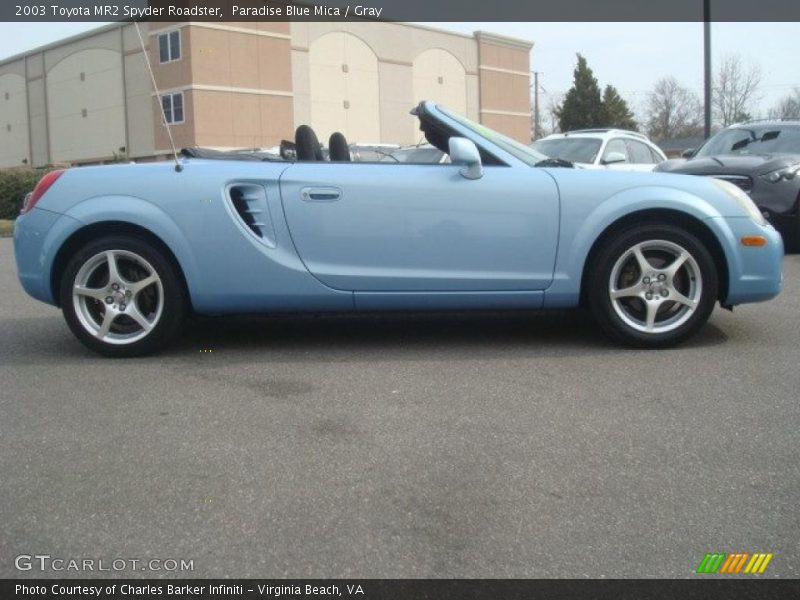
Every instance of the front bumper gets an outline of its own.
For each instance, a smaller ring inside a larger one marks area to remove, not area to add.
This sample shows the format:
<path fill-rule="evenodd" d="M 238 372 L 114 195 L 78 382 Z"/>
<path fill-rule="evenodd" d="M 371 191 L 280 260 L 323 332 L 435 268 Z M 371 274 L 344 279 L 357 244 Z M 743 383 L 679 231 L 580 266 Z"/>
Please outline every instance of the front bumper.
<path fill-rule="evenodd" d="M 717 231 L 718 237 L 727 247 L 725 252 L 728 264 L 728 288 L 722 304 L 733 306 L 739 304 L 765 301 L 778 295 L 783 287 L 783 264 L 784 248 L 781 236 L 772 225 L 761 226 L 748 217 L 715 217 L 707 220 L 708 224 Z M 744 246 L 741 242 L 742 236 L 761 235 L 767 239 L 767 244 L 760 247 Z"/>

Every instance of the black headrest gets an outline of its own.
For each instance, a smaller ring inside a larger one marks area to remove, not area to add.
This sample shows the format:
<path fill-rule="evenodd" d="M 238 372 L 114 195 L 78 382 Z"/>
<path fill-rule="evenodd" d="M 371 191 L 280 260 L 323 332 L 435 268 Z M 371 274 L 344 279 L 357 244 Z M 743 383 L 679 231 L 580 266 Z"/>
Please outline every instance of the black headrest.
<path fill-rule="evenodd" d="M 345 136 L 339 132 L 334 132 L 329 139 L 329 155 L 331 161 L 342 162 L 351 162 L 351 157 L 349 147 Z"/>
<path fill-rule="evenodd" d="M 313 130 L 308 125 L 301 125 L 296 129 L 295 136 L 295 142 L 297 158 L 300 161 L 323 161 L 322 149 L 317 137 Z"/>

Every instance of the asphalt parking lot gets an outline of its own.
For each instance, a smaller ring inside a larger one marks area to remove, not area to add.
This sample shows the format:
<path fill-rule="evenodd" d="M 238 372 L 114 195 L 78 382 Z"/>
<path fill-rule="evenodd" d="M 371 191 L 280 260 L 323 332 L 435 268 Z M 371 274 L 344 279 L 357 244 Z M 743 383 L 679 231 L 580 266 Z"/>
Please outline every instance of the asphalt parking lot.
<path fill-rule="evenodd" d="M 785 258 L 786 291 L 774 302 L 740 307 L 732 314 L 718 308 L 702 333 L 681 348 L 657 352 L 625 350 L 606 342 L 586 314 L 230 318 L 193 322 L 177 345 L 156 357 L 116 361 L 95 357 L 74 339 L 57 310 L 26 297 L 16 279 L 11 239 L 1 239 L 0 256 L 0 577 L 43 576 L 39 571 L 17 572 L 13 558 L 24 553 L 66 558 L 193 559 L 195 570 L 180 577 L 691 577 L 706 551 L 775 553 L 764 576 L 800 577 L 800 255 Z M 120 575 L 159 575 L 124 571 Z"/>

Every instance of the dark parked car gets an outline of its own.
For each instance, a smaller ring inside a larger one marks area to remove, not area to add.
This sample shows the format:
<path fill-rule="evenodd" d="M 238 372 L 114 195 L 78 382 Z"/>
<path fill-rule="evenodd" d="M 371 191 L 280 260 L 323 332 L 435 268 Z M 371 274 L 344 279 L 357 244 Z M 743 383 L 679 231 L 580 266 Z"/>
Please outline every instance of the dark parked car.
<path fill-rule="evenodd" d="M 685 158 L 670 160 L 658 165 L 655 170 L 673 173 L 709 176 L 730 181 L 748 193 L 767 219 L 782 233 L 786 247 L 795 251 L 800 251 L 800 153 L 800 121 L 769 120 L 748 122 L 731 126 L 717 133 L 698 149 L 684 152 Z"/>

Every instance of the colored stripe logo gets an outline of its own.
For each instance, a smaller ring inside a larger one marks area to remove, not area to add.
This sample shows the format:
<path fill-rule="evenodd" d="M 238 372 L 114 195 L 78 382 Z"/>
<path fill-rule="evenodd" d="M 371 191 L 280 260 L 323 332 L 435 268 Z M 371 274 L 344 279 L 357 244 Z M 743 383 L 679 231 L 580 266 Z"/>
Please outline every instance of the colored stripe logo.
<path fill-rule="evenodd" d="M 762 574 L 773 557 L 773 553 L 752 553 L 741 552 L 737 553 L 706 553 L 703 559 L 696 569 L 696 573 L 701 574 Z"/>

